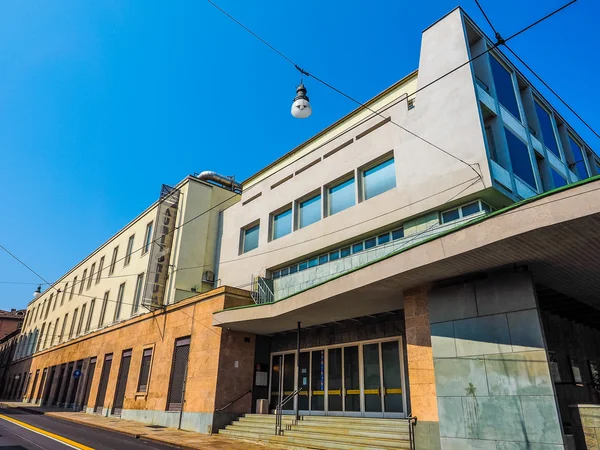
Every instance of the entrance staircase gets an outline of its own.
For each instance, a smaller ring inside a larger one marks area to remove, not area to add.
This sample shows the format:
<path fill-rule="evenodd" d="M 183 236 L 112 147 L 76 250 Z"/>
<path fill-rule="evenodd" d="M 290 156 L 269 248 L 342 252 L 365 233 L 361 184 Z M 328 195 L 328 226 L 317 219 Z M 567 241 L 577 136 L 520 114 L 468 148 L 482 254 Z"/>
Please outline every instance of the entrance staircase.
<path fill-rule="evenodd" d="M 262 443 L 268 446 L 297 450 L 313 449 L 362 450 L 410 449 L 409 424 L 406 419 L 385 419 L 319 416 L 301 416 L 297 424 L 294 416 L 282 416 L 282 435 L 275 435 L 275 415 L 246 414 L 223 429 L 218 434 L 235 439 Z"/>

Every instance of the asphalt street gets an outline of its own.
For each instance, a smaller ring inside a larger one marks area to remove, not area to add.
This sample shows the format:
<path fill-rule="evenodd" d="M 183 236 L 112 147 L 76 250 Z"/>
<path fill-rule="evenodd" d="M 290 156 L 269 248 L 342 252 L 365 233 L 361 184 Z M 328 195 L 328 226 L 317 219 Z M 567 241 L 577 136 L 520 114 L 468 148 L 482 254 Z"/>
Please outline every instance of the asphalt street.
<path fill-rule="evenodd" d="M 173 450 L 175 447 L 168 446 L 141 439 L 137 439 L 122 434 L 65 421 L 44 415 L 36 414 L 15 408 L 0 408 L 0 450 L 37 450 L 41 449 L 50 450 L 64 450 L 72 448 L 83 450 L 94 449 L 113 450 L 133 449 L 141 449 Z"/>

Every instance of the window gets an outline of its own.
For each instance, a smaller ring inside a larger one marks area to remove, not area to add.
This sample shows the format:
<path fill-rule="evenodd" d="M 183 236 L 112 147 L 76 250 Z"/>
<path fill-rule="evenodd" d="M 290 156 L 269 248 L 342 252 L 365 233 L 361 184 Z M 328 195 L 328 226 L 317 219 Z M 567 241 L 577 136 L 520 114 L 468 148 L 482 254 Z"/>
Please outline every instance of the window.
<path fill-rule="evenodd" d="M 151 223 L 148 223 L 146 228 L 144 240 L 144 246 L 142 250 L 142 255 L 148 252 L 152 241 L 153 222 L 149 222 Z"/>
<path fill-rule="evenodd" d="M 83 332 L 88 332 L 91 326 L 91 323 L 93 316 L 96 298 L 92 299 L 90 303 L 90 307 L 88 315 L 88 318 L 86 322 L 85 331 Z"/>
<path fill-rule="evenodd" d="M 553 168 L 551 168 L 551 171 L 554 188 L 558 188 L 567 185 L 567 182 L 563 176 Z"/>
<path fill-rule="evenodd" d="M 86 290 L 89 290 L 91 286 L 94 276 L 95 269 L 96 265 L 96 263 L 93 263 L 91 267 L 90 273 L 90 277 L 88 279 Z"/>
<path fill-rule="evenodd" d="M 306 200 L 302 201 L 298 203 L 298 228 L 300 229 L 312 224 L 320 220 L 321 218 L 321 196 L 322 195 L 318 194 Z"/>
<path fill-rule="evenodd" d="M 71 339 L 73 335 L 75 329 L 76 321 L 77 323 L 78 312 L 78 308 L 76 308 L 74 312 L 74 313 L 68 337 L 68 339 Z"/>
<path fill-rule="evenodd" d="M 308 262 L 306 261 L 299 263 L 299 271 L 302 271 L 307 269 L 308 267 Z"/>
<path fill-rule="evenodd" d="M 489 57 L 498 99 L 499 103 L 503 106 L 516 118 L 520 120 L 519 108 L 512 78 L 512 72 L 508 71 L 495 57 Z"/>
<path fill-rule="evenodd" d="M 187 372 L 188 361 L 190 345 L 190 337 L 176 339 L 175 344 L 169 387 L 167 406 L 167 411 L 182 411 L 183 392 L 183 388 L 185 381 L 185 375 Z"/>
<path fill-rule="evenodd" d="M 76 276 L 74 277 L 73 286 L 72 284 L 71 289 L 69 297 L 69 301 L 72 300 L 75 290 L 75 285 L 76 287 L 78 277 Z"/>
<path fill-rule="evenodd" d="M 114 272 L 118 254 L 118 246 L 116 246 L 113 251 L 112 257 L 111 260 L 111 264 L 109 270 L 109 276 L 113 274 Z"/>
<path fill-rule="evenodd" d="M 318 265 L 318 258 L 313 258 L 308 260 L 308 266 L 309 268 L 314 267 Z"/>
<path fill-rule="evenodd" d="M 48 305 L 46 311 L 46 313 L 44 319 L 45 320 L 47 319 L 49 314 L 50 308 L 51 305 L 55 294 L 51 293 L 49 298 Z"/>
<path fill-rule="evenodd" d="M 478 213 L 481 209 L 478 201 L 462 206 L 462 216 L 465 217 Z"/>
<path fill-rule="evenodd" d="M 493 161 L 498 162 L 497 150 L 495 141 L 492 128 L 491 125 L 487 125 L 486 127 L 485 125 L 485 133 L 487 141 L 489 153 L 490 153 L 490 157 Z"/>
<path fill-rule="evenodd" d="M 333 252 L 330 252 L 329 256 L 329 260 L 332 261 L 337 260 L 340 258 L 340 254 L 339 250 L 337 250 Z"/>
<path fill-rule="evenodd" d="M 60 335 L 58 335 L 58 327 L 60 318 L 57 318 L 55 323 L 54 330 L 54 334 L 51 338 L 50 345 L 53 346 L 56 338 L 59 343 L 60 341 Z"/>
<path fill-rule="evenodd" d="M 552 119 L 550 113 L 536 101 L 534 103 L 540 126 L 544 145 L 556 156 L 560 159 L 560 154 L 557 143 L 552 123 Z"/>
<path fill-rule="evenodd" d="M 328 257 L 327 255 L 323 255 L 319 257 L 318 262 L 319 265 L 324 264 L 328 262 Z M 282 276 L 285 275 L 287 275 L 289 273 L 285 270 L 287 269 L 282 269 Z"/>
<path fill-rule="evenodd" d="M 124 266 L 127 266 L 130 262 L 133 249 L 135 235 L 131 235 L 129 239 L 126 251 L 126 254 L 124 262 Z"/>
<path fill-rule="evenodd" d="M 369 249 L 377 246 L 377 240 L 374 236 L 373 238 L 368 239 L 364 242 L 365 248 L 365 249 Z"/>
<path fill-rule="evenodd" d="M 78 325 L 77 324 L 76 336 L 80 335 L 80 334 L 82 330 L 84 320 L 87 304 L 84 304 L 82 307 L 81 314 Z"/>
<path fill-rule="evenodd" d="M 66 326 L 68 319 L 68 314 L 65 314 L 63 321 L 62 327 L 61 328 L 61 332 L 59 338 L 59 343 L 63 342 L 63 340 L 65 336 L 65 332 Z"/>
<path fill-rule="evenodd" d="M 68 281 L 65 285 L 65 287 L 62 294 L 61 301 L 60 305 L 62 306 L 64 302 L 67 290 L 68 290 L 69 285 Z"/>
<path fill-rule="evenodd" d="M 285 210 L 276 214 L 272 214 L 272 240 L 277 239 L 291 233 L 292 229 L 292 208 L 290 207 Z"/>
<path fill-rule="evenodd" d="M 136 282 L 136 286 L 134 296 L 134 301 L 132 307 L 132 314 L 136 314 L 138 311 L 140 305 L 142 293 L 144 273 L 142 273 L 138 275 Z"/>
<path fill-rule="evenodd" d="M 141 364 L 137 392 L 147 392 L 148 383 L 149 379 L 151 364 L 153 350 L 151 348 L 143 350 L 143 354 Z"/>
<path fill-rule="evenodd" d="M 101 308 L 99 320 L 98 325 L 99 328 L 103 325 L 105 317 L 107 306 L 109 294 L 110 291 L 106 291 L 104 295 L 103 302 Z"/>
<path fill-rule="evenodd" d="M 392 240 L 394 241 L 404 237 L 404 232 L 403 228 L 400 228 L 400 229 L 392 231 Z"/>
<path fill-rule="evenodd" d="M 44 323 L 41 328 L 37 344 L 36 348 L 36 352 L 43 350 L 43 346 L 42 343 L 44 335 L 45 327 L 46 324 Z"/>
<path fill-rule="evenodd" d="M 84 286 L 86 279 L 88 270 L 86 268 L 83 273 L 82 279 L 80 283 L 79 289 L 79 293 L 80 295 L 83 291 Z"/>
<path fill-rule="evenodd" d="M 340 254 L 342 258 L 349 256 L 351 253 L 351 247 L 347 246 L 349 247 L 345 247 L 340 250 Z"/>
<path fill-rule="evenodd" d="M 580 145 L 569 135 L 569 141 L 573 157 L 573 161 L 569 164 L 569 168 L 574 170 L 580 179 L 586 179 L 588 176 L 588 174 L 584 159 L 584 154 Z"/>
<path fill-rule="evenodd" d="M 389 242 L 390 240 L 390 235 L 389 233 L 385 233 L 385 234 L 378 236 L 377 240 L 378 245 L 381 245 Z"/>
<path fill-rule="evenodd" d="M 115 305 L 114 319 L 112 319 L 116 322 L 119 318 L 121 310 L 122 303 L 124 295 L 125 283 L 122 283 L 119 287 L 116 306 Z"/>
<path fill-rule="evenodd" d="M 327 201 L 328 209 L 328 215 L 333 215 L 350 207 L 355 205 L 355 180 L 354 177 L 348 179 L 328 188 L 327 191 L 328 197 Z"/>
<path fill-rule="evenodd" d="M 383 162 L 362 172 L 362 177 L 363 199 L 367 200 L 396 187 L 396 183 L 394 158 L 391 158 Z"/>
<path fill-rule="evenodd" d="M 99 283 L 101 278 L 101 274 L 103 270 L 103 266 L 105 258 L 104 256 L 102 257 L 101 258 L 99 264 L 98 271 L 95 283 L 97 284 Z"/>
<path fill-rule="evenodd" d="M 260 225 L 259 224 L 246 228 L 242 230 L 242 254 L 252 250 L 257 248 L 258 246 L 259 237 Z"/>
<path fill-rule="evenodd" d="M 460 218 L 459 208 L 456 208 L 442 213 L 442 223 L 447 223 L 456 220 Z"/>
<path fill-rule="evenodd" d="M 362 242 L 352 245 L 352 254 L 355 254 L 363 251 L 363 242 Z"/>
<path fill-rule="evenodd" d="M 524 143 L 505 127 L 505 133 L 510 157 L 514 174 L 518 176 L 523 181 L 535 189 L 536 184 L 528 148 L 526 144 Z"/>

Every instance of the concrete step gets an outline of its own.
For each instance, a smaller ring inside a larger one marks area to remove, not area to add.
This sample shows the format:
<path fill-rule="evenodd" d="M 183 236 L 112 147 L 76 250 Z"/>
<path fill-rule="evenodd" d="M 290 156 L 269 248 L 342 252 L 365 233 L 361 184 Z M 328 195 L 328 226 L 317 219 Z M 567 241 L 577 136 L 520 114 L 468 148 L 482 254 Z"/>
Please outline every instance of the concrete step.
<path fill-rule="evenodd" d="M 409 439 L 409 434 L 408 430 L 398 431 L 393 431 L 386 428 L 381 430 L 370 428 L 361 429 L 349 428 L 338 428 L 319 426 L 292 425 L 289 427 L 291 431 L 300 431 L 310 433 L 323 433 L 339 435 L 346 435 L 350 436 L 374 438 L 391 439 Z"/>
<path fill-rule="evenodd" d="M 372 418 L 350 417 L 322 416 L 300 416 L 300 423 L 321 423 L 330 426 L 348 426 L 352 427 L 359 426 L 369 426 L 388 427 L 396 429 L 408 429 L 408 421 L 405 419 L 390 419 Z M 247 414 L 239 419 L 241 421 L 263 422 L 275 423 L 275 415 Z M 294 422 L 295 416 L 284 416 L 282 418 L 282 423 L 286 424 Z"/>
<path fill-rule="evenodd" d="M 298 426 L 320 427 L 324 429 L 351 429 L 365 431 L 371 431 L 395 433 L 408 433 L 408 426 L 398 425 L 400 424 L 378 425 L 380 424 L 371 425 L 356 423 L 341 423 L 327 422 L 308 420 L 303 420 L 298 422 Z"/>
<path fill-rule="evenodd" d="M 365 437 L 317 432 L 308 432 L 304 430 L 291 431 L 287 430 L 284 432 L 284 436 L 289 437 L 296 438 L 300 440 L 312 440 L 343 443 L 362 445 L 366 446 L 373 445 L 374 441 L 379 446 L 386 449 L 406 448 L 405 444 L 409 443 L 409 439 L 401 439 L 400 437 L 386 438 L 380 436 L 370 437 Z"/>
<path fill-rule="evenodd" d="M 296 445 L 290 445 L 284 442 L 284 443 L 269 442 L 268 440 L 264 439 L 260 439 L 244 433 L 226 431 L 228 430 L 219 430 L 219 434 L 230 439 L 234 439 L 239 441 L 252 443 L 256 444 L 265 445 L 267 442 L 269 446 L 264 448 L 273 448 L 289 450 L 312 450 L 308 447 Z"/>
<path fill-rule="evenodd" d="M 270 424 L 268 423 L 264 423 L 242 422 L 236 421 L 225 427 L 225 429 L 235 429 L 252 431 L 254 430 L 262 432 L 267 432 L 272 431 L 274 434 L 275 428 L 275 423 Z"/>

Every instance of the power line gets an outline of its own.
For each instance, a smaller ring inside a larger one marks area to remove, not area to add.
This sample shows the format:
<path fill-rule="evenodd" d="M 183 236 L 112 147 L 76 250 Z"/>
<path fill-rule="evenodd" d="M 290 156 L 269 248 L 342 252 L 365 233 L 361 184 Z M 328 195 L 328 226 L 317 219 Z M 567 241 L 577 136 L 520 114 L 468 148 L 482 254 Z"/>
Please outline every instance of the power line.
<path fill-rule="evenodd" d="M 475 2 L 483 15 L 485 19 L 489 25 L 492 29 L 497 38 L 498 36 L 499 38 L 499 34 L 495 28 L 485 12 L 480 4 L 478 0 L 475 0 Z"/>

